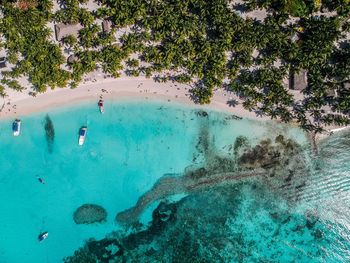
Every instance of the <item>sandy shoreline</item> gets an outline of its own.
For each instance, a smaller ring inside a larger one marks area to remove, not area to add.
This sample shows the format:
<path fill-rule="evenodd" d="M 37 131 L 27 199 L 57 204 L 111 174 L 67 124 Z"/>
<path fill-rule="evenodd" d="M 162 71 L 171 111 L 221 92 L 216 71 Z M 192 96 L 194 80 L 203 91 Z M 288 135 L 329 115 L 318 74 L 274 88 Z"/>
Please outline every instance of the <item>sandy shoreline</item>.
<path fill-rule="evenodd" d="M 272 120 L 266 116 L 258 116 L 254 112 L 250 112 L 243 108 L 241 100 L 231 92 L 220 89 L 216 90 L 210 104 L 204 106 L 196 104 L 191 100 L 189 93 L 190 85 L 169 82 L 165 83 L 160 83 L 156 82 L 152 79 L 148 79 L 144 77 L 122 77 L 117 79 L 108 79 L 80 84 L 76 89 L 58 88 L 39 94 L 35 97 L 29 95 L 27 90 L 21 93 L 12 90 L 8 91 L 8 96 L 0 100 L 0 119 L 7 119 L 22 118 L 33 113 L 44 112 L 54 108 L 72 105 L 83 102 L 97 103 L 99 99 L 119 101 L 132 100 L 156 100 L 171 103 L 179 103 L 199 108 L 208 109 L 230 113 L 240 117 L 244 117 L 256 120 Z M 312 138 L 311 142 L 317 144 L 334 133 L 350 129 L 350 127 L 341 127 L 331 126 L 326 128 L 327 131 Z M 234 106 L 229 105 L 228 101 L 236 101 Z"/>
<path fill-rule="evenodd" d="M 64 88 L 64 89 L 57 88 L 38 95 L 35 97 L 28 95 L 28 91 L 21 92 L 9 91 L 8 97 L 0 100 L 0 108 L 2 107 L 0 114 L 0 119 L 17 118 L 38 112 L 46 111 L 52 108 L 56 108 L 61 106 L 72 105 L 78 102 L 90 101 L 95 104 L 101 97 L 105 100 L 130 100 L 135 99 L 140 100 L 159 100 L 167 102 L 172 102 L 181 103 L 192 106 L 211 109 L 231 113 L 237 116 L 260 120 L 270 120 L 267 116 L 260 117 L 255 114 L 244 109 L 240 100 L 230 92 L 221 89 L 215 91 L 211 104 L 203 106 L 196 104 L 191 100 L 189 92 L 190 86 L 188 85 L 168 82 L 169 83 L 161 83 L 155 82 L 151 79 L 147 79 L 143 77 L 124 77 L 117 79 L 109 79 L 97 82 L 92 82 L 80 85 L 75 89 Z M 239 103 L 234 106 L 229 106 L 228 101 L 234 100 Z"/>

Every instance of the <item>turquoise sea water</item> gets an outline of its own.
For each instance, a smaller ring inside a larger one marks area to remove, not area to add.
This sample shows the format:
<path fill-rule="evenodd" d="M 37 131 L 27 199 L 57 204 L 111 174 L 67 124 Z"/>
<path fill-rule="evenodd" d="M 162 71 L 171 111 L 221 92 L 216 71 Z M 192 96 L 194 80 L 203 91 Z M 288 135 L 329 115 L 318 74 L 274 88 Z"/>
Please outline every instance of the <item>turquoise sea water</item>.
<path fill-rule="evenodd" d="M 62 262 L 63 257 L 71 255 L 90 238 L 101 239 L 113 231 L 119 231 L 125 235 L 125 227 L 115 221 L 116 214 L 134 206 L 140 196 L 149 191 L 158 180 L 168 174 L 181 176 L 188 167 L 201 167 L 206 160 L 198 151 L 198 139 L 204 127 L 215 151 L 221 155 L 228 155 L 236 138 L 243 135 L 253 145 L 266 138 L 274 139 L 276 135 L 281 134 L 298 142 L 301 146 L 303 158 L 308 170 L 307 180 L 293 192 L 286 185 L 282 185 L 282 192 L 252 179 L 227 186 L 212 186 L 201 191 L 173 196 L 166 199 L 177 204 L 177 220 L 172 227 L 154 237 L 153 248 L 159 254 L 159 262 L 188 262 L 189 256 L 184 251 L 193 255 L 201 255 L 205 258 L 216 257 L 210 262 L 268 262 L 349 262 L 349 203 L 350 171 L 349 136 L 335 136 L 324 143 L 317 158 L 309 154 L 307 141 L 301 130 L 273 123 L 237 120 L 226 114 L 208 111 L 209 117 L 202 118 L 197 109 L 175 104 L 156 102 L 105 102 L 105 114 L 101 115 L 95 104 L 85 104 L 22 117 L 22 134 L 17 138 L 12 136 L 11 121 L 0 121 L 0 263 Z M 93 225 L 76 225 L 73 220 L 73 212 L 87 202 L 104 206 L 108 214 L 107 222 Z M 46 113 L 52 120 L 56 132 L 51 153 L 45 135 L 44 124 Z M 149 205 L 139 218 L 145 228 L 152 219 L 152 213 L 160 200 Z M 158 261 L 148 255 L 143 257 L 135 246 L 127 252 L 129 256 L 145 262 Z M 78 147 L 78 129 L 85 125 L 89 128 L 84 146 Z M 49 231 L 49 238 L 39 243 L 37 237 L 41 231 Z M 164 242 L 170 234 L 176 238 L 164 248 Z M 182 221 L 188 222 L 188 229 L 179 228 Z M 46 185 L 38 183 L 37 175 L 45 179 Z M 196 241 L 202 249 L 188 251 L 188 247 L 197 247 Z M 183 240 L 191 240 L 190 244 L 183 245 Z M 292 193 L 294 201 L 291 205 L 289 197 Z M 190 236 L 181 237 L 188 232 Z M 168 251 L 172 244 L 174 249 Z M 173 253 L 178 250 L 176 258 Z"/>

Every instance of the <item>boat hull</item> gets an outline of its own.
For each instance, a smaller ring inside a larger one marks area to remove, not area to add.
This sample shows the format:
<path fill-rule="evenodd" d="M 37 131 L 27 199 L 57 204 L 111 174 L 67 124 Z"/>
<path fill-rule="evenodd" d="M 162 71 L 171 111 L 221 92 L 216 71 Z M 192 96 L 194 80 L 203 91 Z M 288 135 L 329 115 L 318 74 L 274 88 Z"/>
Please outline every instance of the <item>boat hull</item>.
<path fill-rule="evenodd" d="M 17 120 L 13 123 L 13 136 L 17 137 L 18 136 L 20 135 L 21 127 L 21 122 Z"/>
<path fill-rule="evenodd" d="M 80 136 L 78 141 L 78 145 L 82 146 L 83 145 L 85 141 L 85 137 Z"/>
<path fill-rule="evenodd" d="M 44 232 L 44 233 L 39 234 L 38 239 L 40 242 L 44 240 L 48 237 L 48 232 Z"/>
<path fill-rule="evenodd" d="M 79 134 L 78 145 L 82 146 L 84 144 L 86 135 L 87 129 L 86 127 L 82 127 L 79 132 Z"/>

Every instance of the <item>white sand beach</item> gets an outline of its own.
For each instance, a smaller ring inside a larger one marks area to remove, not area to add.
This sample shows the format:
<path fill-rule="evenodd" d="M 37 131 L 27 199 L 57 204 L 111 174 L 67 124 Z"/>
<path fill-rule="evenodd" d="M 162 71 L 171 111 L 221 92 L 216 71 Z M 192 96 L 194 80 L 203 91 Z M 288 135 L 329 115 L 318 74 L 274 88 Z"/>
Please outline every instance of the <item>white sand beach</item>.
<path fill-rule="evenodd" d="M 8 97 L 0 98 L 0 119 L 21 118 L 32 113 L 46 111 L 50 109 L 82 102 L 86 102 L 97 103 L 99 99 L 110 100 L 160 100 L 169 103 L 182 103 L 200 108 L 221 111 L 233 114 L 240 117 L 244 117 L 256 120 L 271 120 L 268 116 L 258 115 L 254 112 L 250 112 L 243 108 L 242 101 L 236 95 L 229 91 L 222 89 L 216 89 L 210 105 L 203 105 L 195 104 L 190 96 L 190 92 L 191 86 L 187 84 L 182 84 L 170 82 L 162 83 L 156 82 L 152 79 L 148 79 L 144 77 L 130 77 L 124 76 L 117 79 L 111 78 L 90 80 L 80 84 L 77 88 L 73 89 L 65 88 L 58 88 L 33 96 L 29 94 L 30 89 L 28 88 L 22 92 L 18 92 L 13 90 L 7 90 Z M 332 134 L 350 129 L 350 127 L 328 126 L 325 132 L 318 134 L 315 138 L 309 139 L 317 144 Z M 291 124 L 296 126 L 296 123 Z"/>
<path fill-rule="evenodd" d="M 0 99 L 0 118 L 11 118 L 22 117 L 28 114 L 47 110 L 49 108 L 73 104 L 82 101 L 90 101 L 96 104 L 100 97 L 106 100 L 115 100 L 150 99 L 162 100 L 168 102 L 173 102 L 184 103 L 190 105 L 195 105 L 190 96 L 189 89 L 191 89 L 190 85 L 169 82 L 165 83 L 160 83 L 156 82 L 152 79 L 148 79 L 144 77 L 125 77 L 127 76 L 116 79 L 107 79 L 81 84 L 75 89 L 63 88 L 57 88 L 38 95 L 34 97 L 28 94 L 28 89 L 22 92 L 18 92 L 11 90 L 7 90 L 8 96 L 4 98 Z M 270 117 L 262 116 L 257 116 L 254 112 L 250 112 L 244 109 L 241 100 L 231 92 L 221 89 L 216 90 L 210 105 L 201 106 L 196 104 L 197 107 L 209 108 L 216 110 L 225 111 L 241 117 L 247 117 L 253 119 L 261 119 L 268 120 Z M 234 106 L 228 102 L 234 101 Z"/>

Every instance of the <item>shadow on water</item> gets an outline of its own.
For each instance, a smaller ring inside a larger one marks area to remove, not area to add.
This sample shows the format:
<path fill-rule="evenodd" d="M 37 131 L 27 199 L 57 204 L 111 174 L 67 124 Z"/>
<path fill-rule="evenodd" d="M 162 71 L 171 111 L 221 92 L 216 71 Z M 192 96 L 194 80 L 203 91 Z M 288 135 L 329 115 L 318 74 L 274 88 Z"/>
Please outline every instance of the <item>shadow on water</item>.
<path fill-rule="evenodd" d="M 48 152 L 51 153 L 53 152 L 53 148 L 55 135 L 54 126 L 52 121 L 48 114 L 46 116 L 44 121 L 44 125 L 46 140 L 47 142 Z"/>

